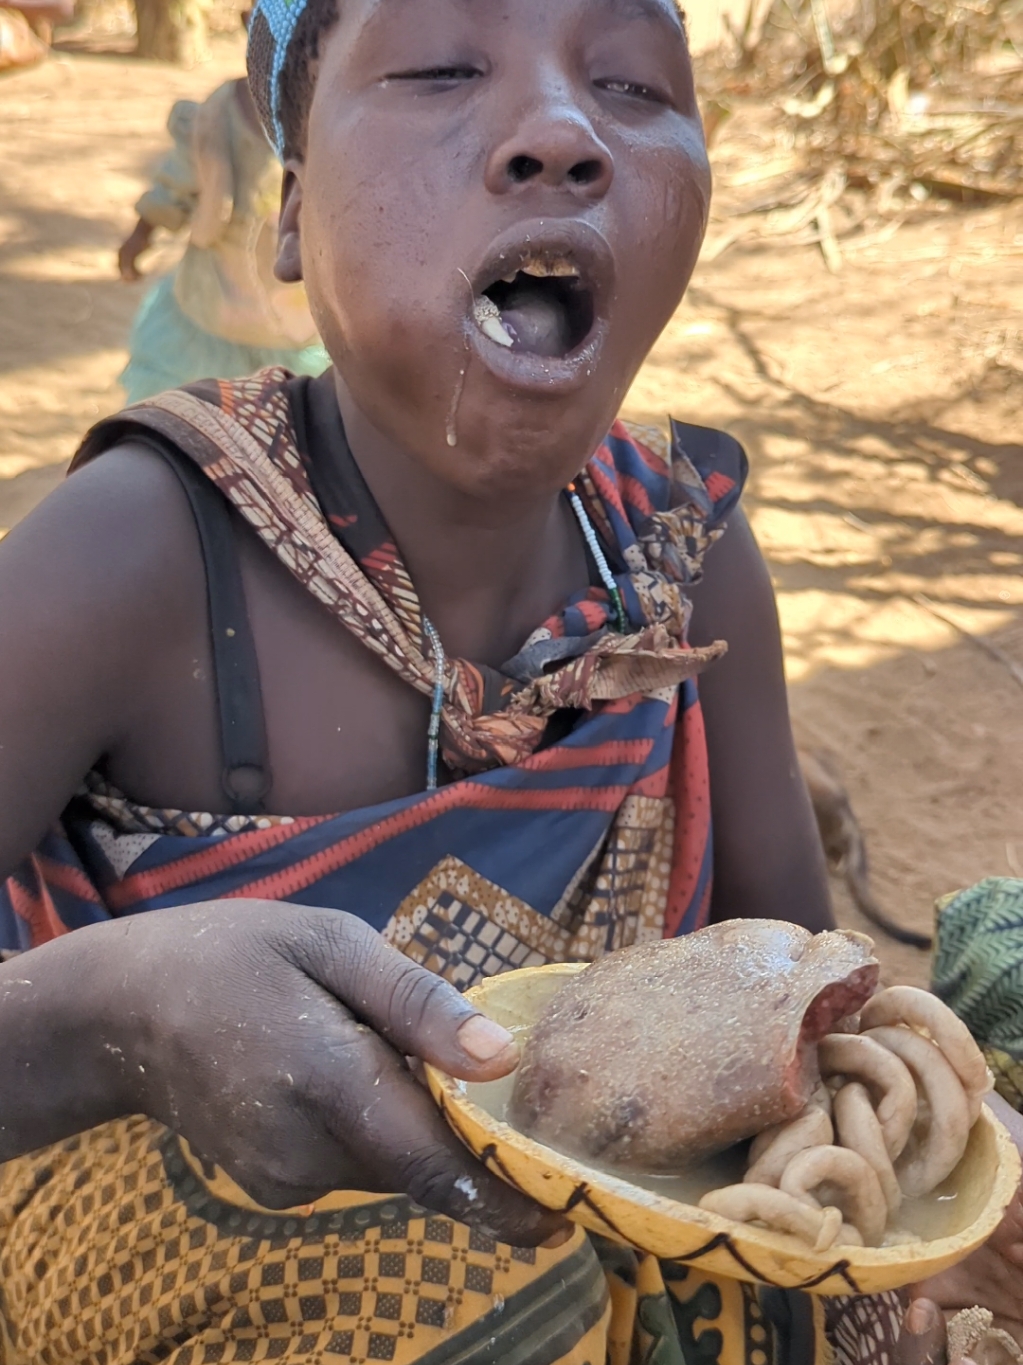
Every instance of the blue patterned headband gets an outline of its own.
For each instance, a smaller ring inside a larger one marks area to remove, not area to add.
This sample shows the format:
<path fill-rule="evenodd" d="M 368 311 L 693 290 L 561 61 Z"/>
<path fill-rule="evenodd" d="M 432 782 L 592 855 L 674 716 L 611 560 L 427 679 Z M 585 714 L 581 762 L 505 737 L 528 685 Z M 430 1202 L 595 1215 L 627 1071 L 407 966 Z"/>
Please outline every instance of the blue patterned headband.
<path fill-rule="evenodd" d="M 280 116 L 280 79 L 298 23 L 307 6 L 308 0 L 257 0 L 249 22 L 247 60 L 248 76 L 254 100 L 265 130 L 279 157 L 283 160 L 285 136 Z"/>

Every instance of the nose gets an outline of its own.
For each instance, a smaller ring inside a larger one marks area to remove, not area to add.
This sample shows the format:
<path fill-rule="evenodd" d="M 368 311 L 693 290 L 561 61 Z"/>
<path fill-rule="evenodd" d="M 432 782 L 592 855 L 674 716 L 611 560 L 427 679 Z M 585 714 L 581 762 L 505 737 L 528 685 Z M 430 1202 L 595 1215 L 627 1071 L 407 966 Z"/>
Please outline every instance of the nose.
<path fill-rule="evenodd" d="M 597 201 L 607 193 L 615 172 L 610 150 L 597 136 L 588 119 L 569 99 L 561 98 L 533 102 L 526 116 L 519 121 L 514 133 L 495 148 L 488 161 L 485 180 L 488 188 L 494 194 L 509 194 L 539 185 L 568 192 L 586 201 Z"/>

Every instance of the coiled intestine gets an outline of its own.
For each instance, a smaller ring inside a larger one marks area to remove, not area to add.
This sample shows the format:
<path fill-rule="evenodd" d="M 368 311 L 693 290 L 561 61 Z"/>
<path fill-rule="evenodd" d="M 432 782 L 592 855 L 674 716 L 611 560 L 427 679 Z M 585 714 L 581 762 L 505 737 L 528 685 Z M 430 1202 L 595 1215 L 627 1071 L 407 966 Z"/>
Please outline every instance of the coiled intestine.
<path fill-rule="evenodd" d="M 820 1252 L 834 1245 L 880 1245 L 883 1240 L 905 1240 L 906 1234 L 891 1226 L 904 1198 L 916 1198 L 931 1192 L 958 1166 L 992 1080 L 981 1052 L 961 1021 L 936 997 L 912 987 L 900 986 L 878 992 L 863 1009 L 854 1030 L 828 1034 L 818 1046 L 818 1059 L 827 1094 L 817 1093 L 798 1116 L 761 1134 L 752 1144 L 744 1183 L 713 1191 L 700 1200 L 700 1207 L 726 1217 L 794 1234 Z"/>

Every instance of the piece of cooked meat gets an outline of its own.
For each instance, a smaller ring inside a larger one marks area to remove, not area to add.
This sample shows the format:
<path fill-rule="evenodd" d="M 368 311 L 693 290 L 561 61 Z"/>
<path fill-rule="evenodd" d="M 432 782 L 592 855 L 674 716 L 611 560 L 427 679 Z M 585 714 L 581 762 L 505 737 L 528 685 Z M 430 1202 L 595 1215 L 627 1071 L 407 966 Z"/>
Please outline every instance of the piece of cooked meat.
<path fill-rule="evenodd" d="M 843 1018 L 858 1011 L 876 989 L 879 969 L 867 936 L 841 931 L 813 935 L 798 926 L 775 921 L 745 920 L 716 924 L 684 938 L 647 943 L 611 954 L 569 981 L 556 995 L 533 1028 L 518 1069 L 510 1110 L 511 1121 L 524 1133 L 568 1153 L 612 1167 L 657 1172 L 677 1170 L 800 1113 L 819 1080 L 815 1044 Z"/>

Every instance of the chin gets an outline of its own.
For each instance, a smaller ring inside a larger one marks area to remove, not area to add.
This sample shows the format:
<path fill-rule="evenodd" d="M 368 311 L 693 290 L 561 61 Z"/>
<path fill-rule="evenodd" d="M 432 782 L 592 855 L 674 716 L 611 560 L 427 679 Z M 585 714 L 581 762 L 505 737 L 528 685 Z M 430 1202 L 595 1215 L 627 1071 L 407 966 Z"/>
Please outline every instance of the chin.
<path fill-rule="evenodd" d="M 443 288 L 410 307 L 393 301 L 414 291 L 352 271 L 329 283 L 330 307 L 313 280 L 308 281 L 310 301 L 320 332 L 356 410 L 388 443 L 464 496 L 479 501 L 528 499 L 563 487 L 575 477 L 604 438 L 631 383 L 675 302 L 661 289 L 655 313 L 638 289 L 626 307 L 617 299 L 614 254 L 599 232 L 577 220 L 525 221 L 498 237 L 482 255 L 472 275 L 454 269 L 438 271 Z"/>

